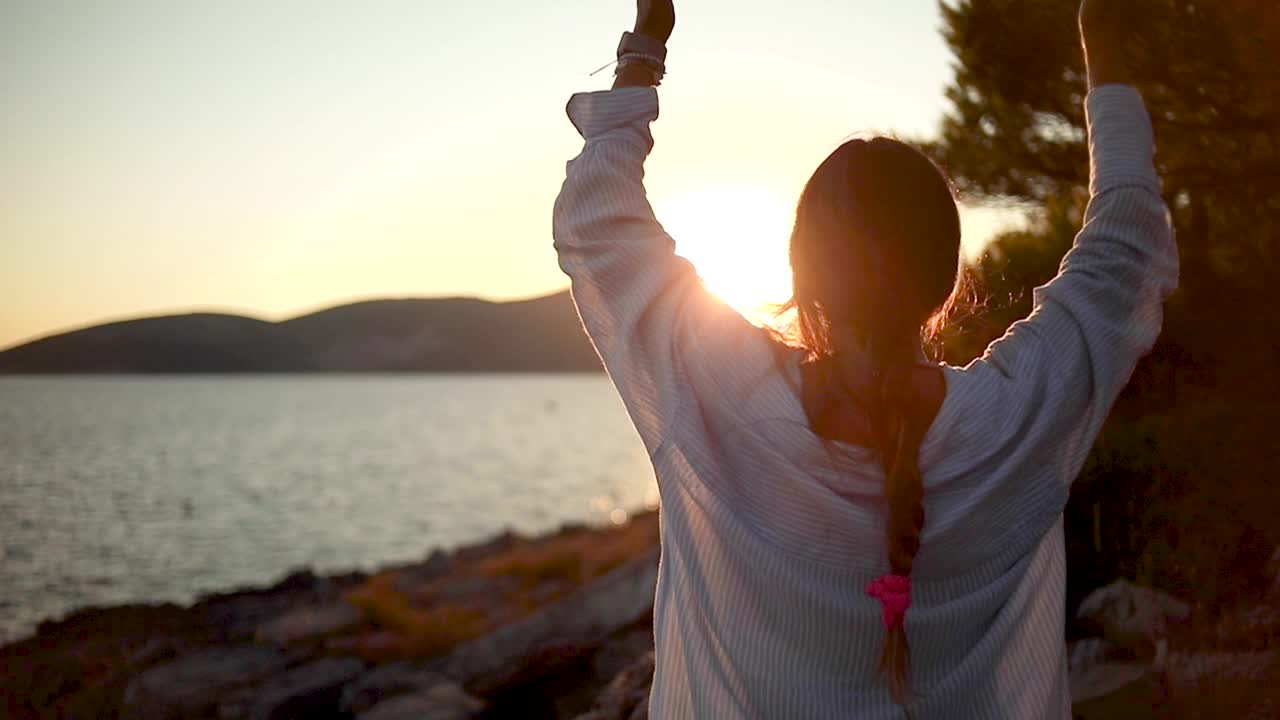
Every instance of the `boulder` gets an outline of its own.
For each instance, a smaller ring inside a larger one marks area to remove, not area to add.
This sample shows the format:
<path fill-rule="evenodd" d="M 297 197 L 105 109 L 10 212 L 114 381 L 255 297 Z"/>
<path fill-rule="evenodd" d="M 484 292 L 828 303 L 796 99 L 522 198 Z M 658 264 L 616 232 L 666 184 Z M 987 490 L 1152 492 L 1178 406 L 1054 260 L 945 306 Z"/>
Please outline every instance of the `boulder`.
<path fill-rule="evenodd" d="M 378 704 L 369 710 L 357 716 L 358 720 L 468 720 L 479 717 L 486 705 L 480 700 L 468 694 L 458 685 L 446 682 L 438 684 L 430 689 L 396 697 Z"/>
<path fill-rule="evenodd" d="M 309 591 L 324 583 L 323 579 L 316 576 L 310 568 L 303 567 L 293 570 L 269 590 L 279 592 L 290 592 Z"/>
<path fill-rule="evenodd" d="M 281 647 L 302 644 L 317 643 L 326 638 L 355 627 L 362 622 L 362 615 L 357 609 L 344 601 L 327 605 L 301 608 L 286 613 L 258 626 L 254 636 L 258 642 Z"/>
<path fill-rule="evenodd" d="M 326 716 L 336 714 L 344 684 L 357 677 L 364 670 L 364 664 L 359 660 L 347 658 L 326 658 L 307 663 L 270 678 L 258 688 L 248 714 L 249 720 L 283 720 L 291 718 Z"/>
<path fill-rule="evenodd" d="M 645 624 L 621 631 L 606 641 L 594 655 L 591 662 L 592 674 L 602 683 L 607 683 L 629 667 L 647 653 L 651 653 L 654 647 L 654 641 L 651 625 Z"/>
<path fill-rule="evenodd" d="M 332 638 L 324 642 L 324 649 L 330 653 L 359 657 L 376 662 L 383 662 L 390 658 L 403 657 L 408 651 L 408 639 L 403 635 L 391 631 L 378 630 Z"/>
<path fill-rule="evenodd" d="M 174 657 L 178 651 L 172 638 L 161 636 L 152 638 L 141 646 L 130 653 L 126 662 L 130 667 L 135 669 L 156 664 L 161 661 Z"/>
<path fill-rule="evenodd" d="M 1142 587 L 1122 579 L 1094 591 L 1078 606 L 1077 617 L 1100 632 L 1101 636 L 1121 649 L 1132 653 L 1135 658 L 1146 661 L 1155 657 L 1157 640 L 1165 635 L 1169 624 L 1185 622 L 1190 616 L 1190 606 L 1165 593 L 1150 588 Z"/>
<path fill-rule="evenodd" d="M 1086 670 L 1092 667 L 1115 659 L 1118 650 L 1113 644 L 1102 638 L 1087 638 L 1068 644 L 1069 669 L 1073 673 Z"/>
<path fill-rule="evenodd" d="M 136 677 L 128 684 L 124 692 L 122 717 L 143 720 L 162 720 L 209 713 L 228 692 L 283 670 L 289 663 L 288 656 L 273 649 L 252 645 L 240 645 L 197 652 L 149 669 Z"/>
<path fill-rule="evenodd" d="M 466 546 L 458 549 L 453 553 L 452 561 L 465 565 L 496 554 L 509 551 L 518 544 L 526 541 L 508 528 L 499 534 L 480 544 Z"/>
<path fill-rule="evenodd" d="M 242 592 L 206 597 L 192 607 L 192 611 L 208 627 L 214 631 L 213 638 L 221 642 L 238 642 L 251 640 L 259 627 L 271 620 L 288 612 L 300 603 L 297 599 L 286 594 L 272 594 L 265 592 Z"/>
<path fill-rule="evenodd" d="M 1070 690 L 1073 704 L 1086 702 L 1120 693 L 1130 692 L 1135 685 L 1141 685 L 1145 688 L 1151 688 L 1150 667 L 1143 663 L 1113 661 L 1100 657 L 1077 658 L 1074 652 L 1071 657 Z M 1095 653 L 1095 648 L 1086 648 L 1087 653 Z"/>
<path fill-rule="evenodd" d="M 629 667 L 618 674 L 597 697 L 589 712 L 578 717 L 577 720 L 646 720 L 649 696 L 652 684 L 655 666 L 654 652 L 650 651 L 642 656 Z"/>
<path fill-rule="evenodd" d="M 596 647 L 619 629 L 635 623 L 651 614 L 657 574 L 658 548 L 649 552 L 592 581 L 561 601 L 540 609 L 523 619 L 461 644 L 449 655 L 444 665 L 445 673 L 473 690 L 484 694 L 542 673 L 553 672 L 560 663 L 577 658 Z"/>
<path fill-rule="evenodd" d="M 1157 676 L 1143 672 L 1131 665 L 1112 668 L 1100 666 L 1094 670 L 1100 683 L 1109 688 L 1106 692 L 1094 693 L 1084 692 L 1078 700 L 1075 694 L 1081 690 L 1077 680 L 1073 678 L 1072 687 L 1073 699 L 1071 714 L 1072 720 L 1113 720 L 1120 718 L 1127 720 L 1155 720 L 1157 710 L 1164 704 L 1165 694 Z M 1093 681 L 1087 679 L 1086 687 Z"/>
<path fill-rule="evenodd" d="M 403 593 L 412 593 L 425 584 L 443 576 L 449 572 L 451 565 L 451 558 L 449 554 L 437 548 L 422 562 L 392 568 L 396 573 L 397 589 Z"/>
<path fill-rule="evenodd" d="M 344 713 L 358 715 L 395 696 L 425 690 L 448 682 L 444 676 L 421 665 L 409 663 L 394 663 L 373 668 L 358 677 L 343 688 L 339 707 Z"/>

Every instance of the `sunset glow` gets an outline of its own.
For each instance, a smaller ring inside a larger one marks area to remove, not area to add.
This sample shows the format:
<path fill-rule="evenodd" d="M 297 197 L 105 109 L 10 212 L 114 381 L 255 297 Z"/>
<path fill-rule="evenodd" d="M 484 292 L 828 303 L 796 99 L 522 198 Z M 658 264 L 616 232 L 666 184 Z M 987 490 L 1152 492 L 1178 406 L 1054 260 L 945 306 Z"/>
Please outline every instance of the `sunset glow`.
<path fill-rule="evenodd" d="M 780 193 L 764 187 L 726 183 L 681 193 L 655 203 L 656 215 L 676 242 L 678 253 L 687 258 L 695 265 L 707 288 L 754 323 L 761 324 L 771 319 L 770 306 L 787 301 L 791 290 L 791 275 L 787 252 L 789 235 L 794 214 L 791 203 Z"/>
<path fill-rule="evenodd" d="M 635 3 L 575 1 L 554 6 L 505 0 L 490 4 L 374 0 L 364 3 L 178 3 L 150 0 L 119 3 L 69 0 L 0 4 L 0 82 L 6 101 L 0 129 L 0 348 L 87 324 L 143 315 L 213 311 L 278 320 L 352 300 L 392 297 L 472 296 L 498 301 L 552 294 L 568 285 L 554 254 L 548 219 L 568 161 L 582 150 L 582 138 L 563 114 L 571 93 L 608 88 L 611 75 L 589 73 L 611 59 L 621 31 L 634 23 Z M 937 3 L 800 2 L 752 12 L 725 0 L 683 5 L 645 181 L 659 216 L 716 292 L 755 320 L 758 302 L 787 296 L 786 242 L 795 197 L 818 163 L 852 131 L 890 131 L 905 137 L 931 137 L 946 106 L 941 91 L 951 74 Z M 974 228 L 975 244 L 989 235 L 990 224 Z"/>

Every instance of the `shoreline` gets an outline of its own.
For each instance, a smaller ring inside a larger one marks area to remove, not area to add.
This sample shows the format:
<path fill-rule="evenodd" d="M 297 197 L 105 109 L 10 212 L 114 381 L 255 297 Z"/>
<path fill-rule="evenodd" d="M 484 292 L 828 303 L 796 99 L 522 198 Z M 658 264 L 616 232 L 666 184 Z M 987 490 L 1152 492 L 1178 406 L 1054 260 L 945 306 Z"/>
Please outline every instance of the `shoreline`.
<path fill-rule="evenodd" d="M 436 549 L 419 561 L 323 575 L 307 570 L 293 572 L 273 584 L 202 595 L 190 604 L 151 603 L 82 608 L 60 619 L 40 622 L 35 633 L 0 648 L 0 715 L 17 718 L 92 717 L 145 718 L 347 718 L 381 720 L 416 717 L 641 720 L 653 671 L 652 606 L 658 559 L 657 511 L 643 511 L 620 525 L 596 527 L 574 523 L 535 537 L 506 532 L 448 551 Z M 1280 686 L 1280 660 L 1272 640 L 1280 637 L 1280 593 L 1222 617 L 1199 617 L 1190 606 L 1158 591 L 1120 580 L 1091 592 L 1070 621 L 1077 637 L 1068 643 L 1075 718 L 1164 717 L 1190 708 L 1239 707 L 1239 716 L 1276 705 L 1265 688 Z"/>
<path fill-rule="evenodd" d="M 308 577 L 326 580 L 371 576 L 378 573 L 416 566 L 434 556 L 447 555 L 472 548 L 485 547 L 503 538 L 537 539 L 569 531 L 587 530 L 605 532 L 615 529 L 620 526 L 606 517 L 595 521 L 568 520 L 543 530 L 531 532 L 508 526 L 448 545 L 433 546 L 412 556 L 390 560 L 374 560 L 363 564 L 328 567 L 309 564 L 295 564 L 258 581 L 250 581 L 196 589 L 168 597 L 141 597 L 105 602 L 92 601 L 50 614 L 41 614 L 33 620 L 15 625 L 21 629 L 10 635 L 0 628 L 0 649 L 32 639 L 39 634 L 41 626 L 59 624 L 85 612 L 127 607 L 169 607 L 188 608 L 214 598 L 271 591 L 304 581 Z M 624 524 L 637 517 L 655 513 L 657 508 L 642 506 L 632 509 L 621 509 L 627 519 Z"/>
<path fill-rule="evenodd" d="M 278 693 L 271 681 L 340 670 L 341 682 L 291 695 L 285 704 L 314 701 L 318 718 L 324 705 L 337 707 L 335 717 L 357 717 L 361 702 L 346 703 L 333 693 L 374 672 L 387 669 L 422 675 L 420 685 L 441 677 L 436 666 L 453 654 L 470 653 L 470 667 L 445 683 L 465 694 L 466 688 L 483 690 L 484 703 L 495 704 L 556 668 L 589 666 L 603 650 L 611 659 L 598 669 L 609 676 L 576 682 L 576 710 L 587 711 L 594 691 L 651 645 L 652 580 L 645 576 L 649 564 L 656 579 L 657 511 L 640 511 L 621 525 L 592 526 L 572 522 L 542 535 L 526 536 L 507 531 L 450 550 L 436 549 L 420 560 L 323 575 L 298 569 L 274 583 L 200 595 L 192 603 L 156 602 L 83 607 L 60 618 L 40 621 L 32 633 L 0 646 L 1 695 L 15 699 L 6 717 L 105 716 L 134 717 L 203 717 L 212 708 L 226 717 L 257 716 L 226 704 L 225 691 Z M 571 642 L 539 640 L 527 648 L 489 647 L 479 642 L 506 633 L 566 603 L 581 602 L 584 588 L 599 594 L 601 582 L 625 572 L 638 575 L 640 607 L 615 608 L 616 602 L 600 607 L 606 632 L 581 633 L 568 626 L 553 631 Z M 189 704 L 182 688 L 164 688 L 164 669 L 185 664 L 216 685 L 209 696 Z M 219 677 L 218 652 L 233 666 L 273 665 L 262 677 Z M 403 692 L 366 691 L 364 703 Z"/>

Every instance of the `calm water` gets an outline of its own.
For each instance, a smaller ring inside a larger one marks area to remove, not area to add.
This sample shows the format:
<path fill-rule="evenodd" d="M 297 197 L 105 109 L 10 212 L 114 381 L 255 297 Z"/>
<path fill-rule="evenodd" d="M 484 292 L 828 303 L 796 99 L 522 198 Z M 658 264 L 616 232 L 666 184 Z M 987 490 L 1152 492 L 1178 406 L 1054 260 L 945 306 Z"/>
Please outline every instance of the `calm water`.
<path fill-rule="evenodd" d="M 85 605 L 144 600 L 188 601 L 201 592 L 272 581 L 302 565 L 330 571 L 422 558 L 432 547 L 450 547 L 480 539 L 508 527 L 527 532 L 548 530 L 568 520 L 604 523 L 657 501 L 647 456 L 606 378 L 595 376 L 206 377 L 0 378 L 0 641 L 31 632 L 37 621 Z"/>

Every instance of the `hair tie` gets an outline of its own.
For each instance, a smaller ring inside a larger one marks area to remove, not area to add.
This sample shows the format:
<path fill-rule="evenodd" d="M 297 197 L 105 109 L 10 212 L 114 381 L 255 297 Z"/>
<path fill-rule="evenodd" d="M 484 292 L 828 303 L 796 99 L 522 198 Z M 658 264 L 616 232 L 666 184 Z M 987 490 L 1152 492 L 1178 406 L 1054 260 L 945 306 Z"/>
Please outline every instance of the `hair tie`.
<path fill-rule="evenodd" d="M 894 574 L 887 574 L 876 579 L 867 585 L 866 594 L 879 599 L 882 606 L 883 623 L 886 628 L 891 630 L 903 623 L 905 613 L 910 605 L 911 580 L 909 576 Z"/>

